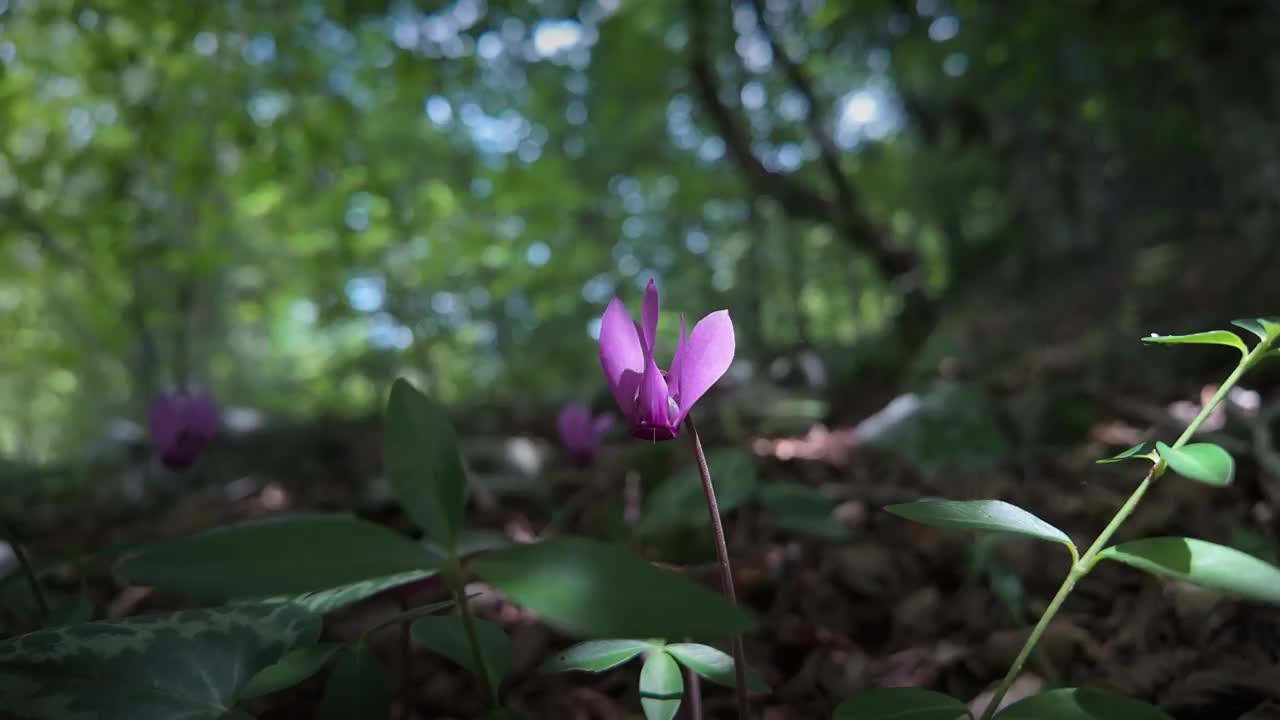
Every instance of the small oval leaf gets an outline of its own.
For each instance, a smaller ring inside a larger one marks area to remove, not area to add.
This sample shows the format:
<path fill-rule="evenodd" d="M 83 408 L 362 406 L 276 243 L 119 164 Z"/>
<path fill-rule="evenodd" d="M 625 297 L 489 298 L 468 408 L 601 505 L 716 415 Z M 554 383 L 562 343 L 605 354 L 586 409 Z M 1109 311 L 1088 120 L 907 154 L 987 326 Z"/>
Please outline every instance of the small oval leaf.
<path fill-rule="evenodd" d="M 644 516 L 636 529 L 642 534 L 647 535 L 676 527 L 690 525 L 706 525 L 708 518 L 701 481 L 696 466 L 689 466 L 662 482 L 646 499 Z M 706 458 L 715 486 L 719 511 L 724 515 L 747 501 L 755 491 L 757 476 L 752 455 L 735 449 L 709 451 Z"/>
<path fill-rule="evenodd" d="M 660 651 L 653 653 L 647 657 L 641 671 L 639 686 L 642 708 L 647 720 L 672 720 L 678 711 L 683 693 L 683 678 L 679 667 L 674 659 L 666 653 Z"/>
<path fill-rule="evenodd" d="M 457 615 L 426 616 L 413 623 L 411 635 L 417 644 L 447 658 L 478 677 L 479 673 L 461 616 Z M 473 618 L 478 644 L 489 677 L 496 682 L 501 682 L 509 669 L 510 659 L 510 640 L 502 628 L 490 622 Z"/>
<path fill-rule="evenodd" d="M 1235 464 L 1230 454 L 1220 447 L 1211 443 L 1194 443 L 1178 448 L 1173 448 L 1159 441 L 1156 445 L 1161 456 L 1173 471 L 1186 478 L 1218 487 L 1229 485 L 1233 481 Z"/>
<path fill-rule="evenodd" d="M 1148 441 L 1136 445 L 1118 454 L 1094 461 L 1098 464 L 1105 464 L 1114 463 L 1133 458 L 1142 458 L 1154 461 L 1158 458 L 1154 455 L 1155 447 L 1155 443 Z"/>
<path fill-rule="evenodd" d="M 1163 344 L 1206 344 L 1221 345 L 1235 348 L 1245 356 L 1249 350 L 1239 336 L 1232 332 L 1225 330 L 1216 330 L 1184 335 L 1159 335 L 1154 333 L 1141 339 L 1145 342 Z"/>
<path fill-rule="evenodd" d="M 1230 322 L 1235 325 L 1252 333 L 1258 337 L 1261 341 L 1266 342 L 1268 339 L 1268 334 L 1265 328 L 1255 319 L 1238 319 Z"/>
<path fill-rule="evenodd" d="M 705 679 L 730 688 L 736 687 L 736 678 L 733 657 L 718 649 L 705 645 L 693 643 L 668 644 L 664 649 L 680 663 Z M 754 692 L 769 692 L 770 688 L 759 675 L 748 668 L 747 681 L 749 689 Z"/>
<path fill-rule="evenodd" d="M 645 651 L 662 648 L 662 645 L 640 640 L 612 639 L 589 641 L 577 644 L 555 655 L 543 665 L 542 670 L 546 672 L 557 672 L 573 670 L 600 672 L 611 669 L 625 663 Z"/>
<path fill-rule="evenodd" d="M 1132 541 L 1108 548 L 1099 554 L 1097 558 L 1115 560 L 1154 574 L 1181 580 L 1213 589 L 1268 603 L 1280 604 L 1280 568 L 1239 550 L 1192 538 L 1163 537 Z"/>
<path fill-rule="evenodd" d="M 723 596 L 683 576 L 659 569 L 624 548 L 588 539 L 565 536 L 531 544 L 514 545 L 475 557 L 468 565 L 479 576 L 516 603 L 543 616 L 548 623 L 586 637 L 723 637 L 752 630 L 756 622 L 749 612 L 728 602 Z"/>
<path fill-rule="evenodd" d="M 835 503 L 814 488 L 794 482 L 774 482 L 761 485 L 759 493 L 759 502 L 767 511 L 768 518 L 780 528 L 802 534 L 829 539 L 842 539 L 848 537 L 848 529 L 833 517 Z"/>
<path fill-rule="evenodd" d="M 1034 515 L 1012 504 L 997 500 L 955 501 L 941 500 L 924 500 L 909 503 L 886 506 L 885 510 L 898 516 L 924 524 L 938 527 L 1007 533 L 1060 543 L 1074 549 L 1072 541 L 1065 533 Z"/>
<path fill-rule="evenodd" d="M 996 714 L 996 720 L 1172 720 L 1169 716 L 1156 707 L 1128 697 L 1090 689 L 1066 688 L 1053 690 L 1015 702 Z"/>
<path fill-rule="evenodd" d="M 337 643 L 319 643 L 314 645 L 297 649 L 281 658 L 278 662 L 259 671 L 238 694 L 237 699 L 242 701 L 259 697 L 292 687 L 311 677 L 319 671 L 344 645 Z"/>
<path fill-rule="evenodd" d="M 835 709 L 833 720 L 967 720 L 972 717 L 966 705 L 959 700 L 941 693 L 915 688 L 900 687 L 867 690 L 844 701 Z"/>

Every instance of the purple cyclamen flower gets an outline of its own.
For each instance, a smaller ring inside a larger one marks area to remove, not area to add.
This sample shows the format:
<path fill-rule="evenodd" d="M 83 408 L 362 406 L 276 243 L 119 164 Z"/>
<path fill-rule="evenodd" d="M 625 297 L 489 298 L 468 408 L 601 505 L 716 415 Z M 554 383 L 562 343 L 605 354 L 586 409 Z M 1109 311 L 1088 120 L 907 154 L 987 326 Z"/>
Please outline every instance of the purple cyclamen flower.
<path fill-rule="evenodd" d="M 159 452 L 163 464 L 172 469 L 182 469 L 191 465 L 206 446 L 218 428 L 218 411 L 211 397 L 205 391 L 191 395 L 175 394 L 158 397 L 152 403 L 150 409 L 150 428 L 152 439 Z"/>
<path fill-rule="evenodd" d="M 613 425 L 614 417 L 606 413 L 592 419 L 590 408 L 581 403 L 569 403 L 563 407 L 557 418 L 557 425 L 561 442 L 578 464 L 585 465 L 593 461 L 599 442 L 599 437 Z"/>
<path fill-rule="evenodd" d="M 650 279 L 645 293 L 640 324 L 635 323 L 620 299 L 614 298 L 605 311 L 600 328 L 600 357 L 607 383 L 627 419 L 630 432 L 634 437 L 654 441 L 674 439 L 691 406 L 726 372 L 733 359 L 735 348 L 734 329 L 727 310 L 712 312 L 700 320 L 686 338 L 684 318 L 682 314 L 680 335 L 669 372 L 661 372 L 654 359 L 654 344 L 659 314 L 659 297 L 654 281 Z"/>

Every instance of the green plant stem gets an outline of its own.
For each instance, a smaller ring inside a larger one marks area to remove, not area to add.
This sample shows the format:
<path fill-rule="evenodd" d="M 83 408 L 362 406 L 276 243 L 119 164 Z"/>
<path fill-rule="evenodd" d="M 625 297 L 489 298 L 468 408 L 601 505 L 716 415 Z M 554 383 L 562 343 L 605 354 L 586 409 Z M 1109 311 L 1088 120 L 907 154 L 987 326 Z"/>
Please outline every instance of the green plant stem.
<path fill-rule="evenodd" d="M 736 593 L 724 530 L 709 469 L 702 446 L 691 415 L 687 415 L 685 422 L 702 483 L 715 542 L 715 546 L 720 572 L 723 592 L 732 605 L 737 605 Z M 749 691 L 747 685 L 745 655 L 741 635 L 735 635 L 732 639 L 732 652 L 735 674 L 735 692 L 739 717 L 742 720 L 749 718 Z"/>
<path fill-rule="evenodd" d="M 482 651 L 468 599 L 465 594 L 465 585 L 462 578 L 462 572 L 458 571 L 447 571 L 448 582 L 456 602 L 483 692 L 488 699 L 492 708 L 496 710 L 500 708 L 496 685 L 493 681 Z"/>
<path fill-rule="evenodd" d="M 1037 623 L 996 690 L 991 701 L 983 711 L 980 720 L 990 720 L 1054 617 L 1079 580 L 1090 572 L 1115 533 L 1134 511 L 1152 484 L 1164 474 L 1167 464 L 1161 459 L 1150 469 L 1145 477 L 1082 556 L 1074 560 L 1071 570 Z M 1247 370 L 1257 362 L 1265 352 L 1265 343 L 1260 343 L 1244 357 L 1171 447 L 1178 448 L 1186 444 L 1217 405 L 1231 390 Z"/>
<path fill-rule="evenodd" d="M 434 614 L 455 604 L 456 600 L 449 600 L 409 609 L 391 616 L 364 630 L 359 639 L 363 641 L 370 635 L 386 627 L 401 623 L 405 623 L 425 616 Z"/>
<path fill-rule="evenodd" d="M 41 627 L 46 626 L 50 618 L 50 609 L 45 595 L 30 560 L 11 525 L 5 521 L 2 529 L 27 582 L 39 613 Z"/>

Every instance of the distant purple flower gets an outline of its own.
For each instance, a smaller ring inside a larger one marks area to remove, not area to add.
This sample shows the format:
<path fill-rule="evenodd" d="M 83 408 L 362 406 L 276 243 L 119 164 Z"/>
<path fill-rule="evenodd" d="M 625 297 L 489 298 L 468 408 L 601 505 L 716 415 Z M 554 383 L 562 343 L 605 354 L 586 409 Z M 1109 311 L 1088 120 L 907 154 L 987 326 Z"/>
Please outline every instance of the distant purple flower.
<path fill-rule="evenodd" d="M 603 414 L 593 419 L 589 407 L 580 403 L 568 403 L 560 412 L 557 419 L 557 425 L 561 442 L 576 462 L 585 466 L 594 458 L 599 442 L 599 437 L 613 425 L 614 417 L 608 414 Z"/>
<path fill-rule="evenodd" d="M 654 441 L 674 439 L 691 406 L 726 372 L 733 359 L 735 348 L 734 330 L 727 309 L 710 313 L 697 323 L 687 338 L 682 314 L 680 335 L 669 372 L 661 372 L 654 359 L 654 344 L 659 314 L 659 297 L 654 281 L 650 280 L 646 289 L 642 310 L 642 324 L 636 324 L 619 298 L 614 298 L 605 311 L 600 328 L 600 357 L 607 383 L 627 419 L 630 433 L 637 438 Z"/>
<path fill-rule="evenodd" d="M 209 442 L 218 427 L 218 411 L 211 397 L 204 391 L 192 395 L 176 394 L 160 396 L 153 401 L 150 408 L 150 430 L 152 439 L 165 466 L 174 469 L 182 469 L 191 465 Z"/>

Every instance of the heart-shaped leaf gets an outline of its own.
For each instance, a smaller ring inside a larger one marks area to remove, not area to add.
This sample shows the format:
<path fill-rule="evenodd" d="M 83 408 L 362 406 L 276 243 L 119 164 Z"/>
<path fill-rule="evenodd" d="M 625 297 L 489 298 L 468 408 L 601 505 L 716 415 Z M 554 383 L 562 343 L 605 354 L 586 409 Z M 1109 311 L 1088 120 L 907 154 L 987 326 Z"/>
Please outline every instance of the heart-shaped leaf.
<path fill-rule="evenodd" d="M 676 659 L 679 663 L 712 682 L 729 687 L 736 687 L 736 677 L 733 658 L 728 654 L 718 649 L 706 645 L 691 643 L 677 643 L 665 646 L 665 651 Z M 770 688 L 759 675 L 747 669 L 747 681 L 749 689 L 755 692 L 768 692 Z"/>
<path fill-rule="evenodd" d="M 295 650 L 286 655 L 278 662 L 261 670 L 249 682 L 238 694 L 238 700 L 248 700 L 292 687 L 311 677 L 321 669 L 344 646 L 338 643 L 320 643 Z"/>
<path fill-rule="evenodd" d="M 830 539 L 841 539 L 848 536 L 848 529 L 833 517 L 834 503 L 814 488 L 792 482 L 775 482 L 762 485 L 759 492 L 760 503 L 768 512 L 769 519 L 776 525 L 784 529 L 812 536 Z"/>
<path fill-rule="evenodd" d="M 1074 549 L 1072 541 L 1065 533 L 1034 515 L 1012 504 L 997 500 L 956 501 L 940 500 L 923 500 L 910 503 L 885 506 L 886 511 L 911 520 L 936 527 L 1007 533 L 1060 543 Z"/>
<path fill-rule="evenodd" d="M 1134 699 L 1110 693 L 1087 689 L 1068 688 L 1053 690 L 1015 702 L 996 714 L 996 720 L 1172 720 L 1167 714 L 1155 707 Z"/>
<path fill-rule="evenodd" d="M 401 377 L 393 383 L 385 413 L 384 456 L 387 476 L 407 514 L 435 540 L 447 550 L 455 550 L 462 530 L 465 499 L 466 477 L 459 453 L 456 435 L 444 409 Z"/>
<path fill-rule="evenodd" d="M 121 557 L 114 565 L 114 573 L 121 582 L 158 587 L 163 590 L 199 598 L 219 600 L 301 594 L 417 570 L 431 570 L 437 562 L 412 540 L 381 526 L 343 514 L 300 513 L 276 515 L 201 532 L 194 535 L 144 546 Z"/>
<path fill-rule="evenodd" d="M 364 642 L 349 647 L 337 657 L 334 668 L 327 681 L 318 715 L 320 720 L 350 720 L 354 718 L 386 718 L 390 716 L 390 696 L 384 671 L 378 659 Z"/>
<path fill-rule="evenodd" d="M 219 608 L 187 610 L 172 613 L 56 627 L 0 642 L 0 717 L 20 717 L 24 720 L 64 720 L 85 715 L 72 710 L 91 708 L 93 717 L 139 720 L 218 720 L 231 713 L 236 698 L 257 672 L 274 664 L 292 650 L 313 644 L 320 633 L 320 617 L 292 603 L 244 604 Z M 8 716 L 5 712 L 21 708 L 22 715 Z"/>
<path fill-rule="evenodd" d="M 647 656 L 641 671 L 639 687 L 642 707 L 647 720 L 672 720 L 678 711 L 683 693 L 683 679 L 682 674 L 675 660 L 665 652 L 658 651 Z"/>
<path fill-rule="evenodd" d="M 1156 446 L 1161 456 L 1173 471 L 1186 478 L 1218 487 L 1229 485 L 1233 481 L 1235 465 L 1232 456 L 1216 444 L 1208 443 L 1193 443 L 1176 449 L 1158 441 Z"/>
<path fill-rule="evenodd" d="M 690 465 L 672 476 L 656 488 L 645 501 L 646 509 L 637 530 L 642 534 L 650 534 L 674 527 L 705 524 L 708 518 L 701 479 L 695 466 Z M 755 465 L 750 454 L 737 450 L 717 450 L 707 453 L 707 462 L 712 474 L 719 509 L 722 515 L 745 503 L 755 491 L 757 477 Z"/>
<path fill-rule="evenodd" d="M 608 670 L 623 664 L 644 652 L 663 648 L 662 643 L 637 640 L 619 639 L 585 641 L 570 647 L 552 657 L 541 669 L 545 672 L 556 672 L 574 670 L 597 672 Z"/>
<path fill-rule="evenodd" d="M 660 570 L 623 548 L 582 538 L 564 537 L 496 550 L 471 560 L 471 570 L 519 604 L 542 615 L 548 622 L 570 632 L 589 637 L 721 637 L 750 631 L 756 622 L 748 612 L 731 604 L 722 596 L 682 576 Z"/>
<path fill-rule="evenodd" d="M 1280 605 L 1280 568 L 1239 550 L 1197 539 L 1177 537 L 1162 537 L 1132 541 L 1105 549 L 1098 555 L 1098 559 L 1109 559 L 1124 563 L 1154 574 L 1172 578 L 1252 599 Z"/>
<path fill-rule="evenodd" d="M 1164 344 L 1206 344 L 1221 345 L 1235 348 L 1245 356 L 1249 350 L 1239 336 L 1232 332 L 1225 330 L 1216 330 L 1184 335 L 1159 335 L 1154 333 L 1141 339 L 1145 342 Z"/>
<path fill-rule="evenodd" d="M 1155 443 L 1147 441 L 1136 445 L 1120 453 L 1107 458 L 1096 460 L 1096 464 L 1106 464 L 1120 462 L 1127 459 L 1136 458 L 1141 458 L 1150 460 L 1154 462 L 1158 460 L 1158 456 L 1155 455 Z"/>
<path fill-rule="evenodd" d="M 416 643 L 449 659 L 478 677 L 480 672 L 476 666 L 474 657 L 461 616 L 457 615 L 425 616 L 412 625 L 412 637 Z M 511 648 L 509 638 L 502 628 L 490 622 L 473 618 L 477 639 L 488 676 L 496 683 L 501 681 L 509 669 Z"/>
<path fill-rule="evenodd" d="M 972 717 L 966 705 L 957 699 L 941 693 L 915 688 L 902 687 L 875 689 L 864 691 L 842 702 L 835 710 L 833 720 L 968 720 Z"/>

